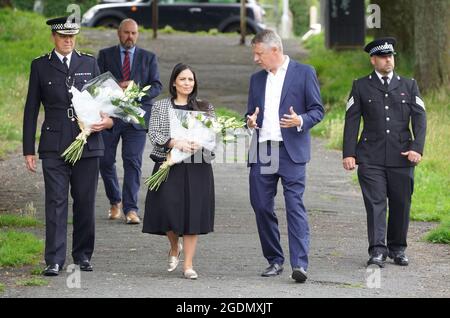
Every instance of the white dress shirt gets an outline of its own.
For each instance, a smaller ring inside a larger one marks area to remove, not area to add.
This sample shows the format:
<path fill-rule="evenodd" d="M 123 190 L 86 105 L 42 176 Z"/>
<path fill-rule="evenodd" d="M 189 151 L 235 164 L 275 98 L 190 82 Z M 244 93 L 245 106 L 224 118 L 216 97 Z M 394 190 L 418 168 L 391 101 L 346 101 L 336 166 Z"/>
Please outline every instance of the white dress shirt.
<path fill-rule="evenodd" d="M 375 71 L 375 72 L 380 80 L 382 84 L 384 84 L 384 80 L 381 78 L 385 75 L 380 74 L 378 71 Z M 389 85 L 391 81 L 393 76 L 393 71 L 392 71 L 387 75 L 388 79 L 388 83 Z"/>
<path fill-rule="evenodd" d="M 265 98 L 263 124 L 260 130 L 259 142 L 264 142 L 269 140 L 274 141 L 283 141 L 281 133 L 279 111 L 282 90 L 290 59 L 289 56 L 285 55 L 285 61 L 274 75 L 271 71 L 268 71 L 265 92 Z"/>
<path fill-rule="evenodd" d="M 68 55 L 66 55 L 67 60 L 67 64 L 68 68 L 70 68 L 70 64 L 72 53 L 71 51 Z M 62 64 L 63 62 L 64 64 L 63 60 L 64 56 L 56 51 L 55 49 L 54 51 L 55 53 L 60 60 Z"/>

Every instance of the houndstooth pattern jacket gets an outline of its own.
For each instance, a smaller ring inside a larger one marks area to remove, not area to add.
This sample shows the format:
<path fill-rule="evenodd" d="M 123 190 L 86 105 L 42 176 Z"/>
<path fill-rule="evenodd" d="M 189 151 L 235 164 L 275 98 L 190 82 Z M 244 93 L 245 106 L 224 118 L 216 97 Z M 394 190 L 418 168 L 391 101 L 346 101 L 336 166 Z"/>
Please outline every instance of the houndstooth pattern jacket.
<path fill-rule="evenodd" d="M 150 140 L 154 147 L 150 155 L 153 159 L 158 159 L 158 161 L 163 161 L 165 160 L 170 149 L 166 147 L 166 145 L 170 139 L 170 126 L 169 109 L 174 107 L 172 103 L 171 98 L 165 98 L 155 102 L 152 107 L 150 120 L 148 133 Z M 208 104 L 208 113 L 214 114 L 214 107 L 210 104 Z"/>

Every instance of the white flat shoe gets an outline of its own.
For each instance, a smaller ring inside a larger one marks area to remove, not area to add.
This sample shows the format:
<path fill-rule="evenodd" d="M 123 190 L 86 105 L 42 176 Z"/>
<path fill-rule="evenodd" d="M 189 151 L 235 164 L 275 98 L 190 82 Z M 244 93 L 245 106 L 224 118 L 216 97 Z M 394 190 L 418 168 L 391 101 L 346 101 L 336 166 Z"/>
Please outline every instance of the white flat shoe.
<path fill-rule="evenodd" d="M 170 272 L 174 271 L 177 267 L 179 263 L 180 257 L 183 247 L 182 243 L 180 242 L 178 242 L 178 255 L 176 256 L 172 256 L 170 255 L 170 251 L 169 249 L 168 266 L 168 272 Z"/>
<path fill-rule="evenodd" d="M 197 275 L 196 271 L 191 268 L 188 269 L 183 272 L 184 278 L 194 280 L 198 278 L 198 273 Z"/>

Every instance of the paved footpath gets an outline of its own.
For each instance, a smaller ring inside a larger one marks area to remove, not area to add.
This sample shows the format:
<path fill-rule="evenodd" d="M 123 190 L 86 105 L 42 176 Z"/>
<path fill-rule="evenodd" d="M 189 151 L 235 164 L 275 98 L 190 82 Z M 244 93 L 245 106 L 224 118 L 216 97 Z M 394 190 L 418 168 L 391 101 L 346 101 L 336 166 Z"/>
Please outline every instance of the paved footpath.
<path fill-rule="evenodd" d="M 244 163 L 231 164 L 215 163 L 214 167 L 216 194 L 215 232 L 200 237 L 194 265 L 199 274 L 199 280 L 191 281 L 182 278 L 181 266 L 174 272 L 168 273 L 166 269 L 168 246 L 166 238 L 141 233 L 141 225 L 127 225 L 120 221 L 107 220 L 108 204 L 101 179 L 97 198 L 96 227 L 96 245 L 93 258 L 94 272 L 81 274 L 80 288 L 69 288 L 67 281 L 74 277 L 65 271 L 55 278 L 48 279 L 48 287 L 8 287 L 2 297 L 173 297 L 178 298 L 201 297 L 254 297 L 258 298 L 287 297 L 450 297 L 450 246 L 425 243 L 421 237 L 436 224 L 412 222 L 410 227 L 408 255 L 411 263 L 409 267 L 399 267 L 389 261 L 376 281 L 376 271 L 368 273 L 366 269 L 367 249 L 365 211 L 359 188 L 352 180 L 352 175 L 341 168 L 341 152 L 326 149 L 325 140 L 313 139 L 312 159 L 307 169 L 307 183 L 305 202 L 308 210 L 311 230 L 311 244 L 309 278 L 306 284 L 296 284 L 290 277 L 290 266 L 286 264 L 284 272 L 279 277 L 263 278 L 258 275 L 267 265 L 261 251 L 253 212 L 249 203 L 248 170 Z M 202 96 L 217 104 L 231 107 L 243 113 L 249 76 L 256 68 L 252 64 L 249 47 L 237 47 L 237 36 L 205 37 L 164 35 L 155 42 L 149 42 L 150 34 L 143 34 L 141 44 L 157 52 L 160 58 L 162 79 L 166 86 L 171 67 L 181 59 L 195 66 L 200 79 Z M 11 195 L 22 190 L 24 194 L 14 197 L 25 202 L 33 201 L 39 217 L 43 217 L 43 192 L 42 169 L 34 177 L 23 171 L 21 154 L 0 162 L 1 177 L 8 181 L 7 186 Z M 276 212 L 279 219 L 283 248 L 287 254 L 287 230 L 282 189 L 280 185 L 276 202 Z M 97 51 L 99 39 L 103 39 L 101 47 L 114 44 L 114 34 L 90 31 L 84 45 Z M 305 54 L 293 40 L 286 44 L 286 52 L 292 57 L 301 59 Z M 148 158 L 151 143 L 147 143 L 144 156 L 143 179 L 152 171 L 153 163 Z M 143 185 L 140 195 L 140 206 L 143 207 L 146 191 Z M 367 280 L 374 286 L 379 282 L 381 288 L 368 288 Z M 19 185 L 14 180 L 26 180 L 26 185 Z M 121 159 L 119 154 L 117 161 L 122 176 Z M 37 229 L 36 233 L 43 238 L 43 229 Z"/>

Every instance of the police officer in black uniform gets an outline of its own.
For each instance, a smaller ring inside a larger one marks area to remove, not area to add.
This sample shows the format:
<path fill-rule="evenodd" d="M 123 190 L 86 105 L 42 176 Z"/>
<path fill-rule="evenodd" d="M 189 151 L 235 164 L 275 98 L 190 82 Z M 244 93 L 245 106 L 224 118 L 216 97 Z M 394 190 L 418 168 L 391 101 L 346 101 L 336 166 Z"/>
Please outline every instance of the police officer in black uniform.
<path fill-rule="evenodd" d="M 48 20 L 47 24 L 51 26 L 52 36 L 55 47 L 51 52 L 35 59 L 31 64 L 28 93 L 24 112 L 23 133 L 23 152 L 28 170 L 36 172 L 35 139 L 39 109 L 42 102 L 45 112 L 45 119 L 42 126 L 38 152 L 42 163 L 45 186 L 45 205 L 46 227 L 45 259 L 47 266 L 43 274 L 47 276 L 56 276 L 64 265 L 66 256 L 66 249 L 69 185 L 73 203 L 73 237 L 72 256 L 75 263 L 80 265 L 82 271 L 93 271 L 90 261 L 94 248 L 95 226 L 94 215 L 99 166 L 99 157 L 103 155 L 104 149 L 102 137 L 98 132 L 112 127 L 113 123 L 112 119 L 103 115 L 100 122 L 92 126 L 92 133 L 87 140 L 81 159 L 74 165 L 65 162 L 61 155 L 68 146 L 73 142 L 80 131 L 75 117 L 76 115 L 72 105 L 70 89 L 74 85 L 79 91 L 86 82 L 100 74 L 95 57 L 74 50 L 75 36 L 79 31 L 79 25 L 64 17 Z"/>
<path fill-rule="evenodd" d="M 371 63 L 375 70 L 369 75 L 354 81 L 346 109 L 343 149 L 343 165 L 346 170 L 353 170 L 358 163 L 358 176 L 366 208 L 370 258 L 366 265 L 374 264 L 383 267 L 387 256 L 393 259 L 395 264 L 407 266 L 409 261 L 404 252 L 407 246 L 407 234 L 409 222 L 409 216 L 414 180 L 414 167 L 421 161 L 424 147 L 426 130 L 426 120 L 425 105 L 421 98 L 416 81 L 399 76 L 394 72 L 395 38 L 381 38 L 367 44 L 365 50 L 370 56 Z M 361 135 L 358 140 L 361 117 L 364 123 Z M 389 216 L 386 227 L 386 215 L 388 209 Z"/>

